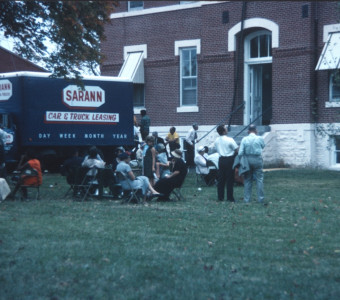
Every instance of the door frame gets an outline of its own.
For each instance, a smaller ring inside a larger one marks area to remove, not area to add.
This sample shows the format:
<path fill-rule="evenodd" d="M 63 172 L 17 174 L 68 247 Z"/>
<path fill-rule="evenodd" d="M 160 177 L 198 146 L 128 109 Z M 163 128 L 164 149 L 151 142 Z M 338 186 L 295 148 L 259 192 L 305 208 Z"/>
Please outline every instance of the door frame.
<path fill-rule="evenodd" d="M 272 63 L 272 56 L 256 58 L 250 58 L 250 40 L 257 36 L 265 34 L 271 34 L 271 32 L 266 30 L 260 30 L 250 34 L 245 38 L 244 43 L 244 70 L 243 93 L 243 97 L 245 105 L 244 112 L 243 123 L 246 127 L 250 122 L 250 106 L 251 108 L 250 99 L 250 70 L 252 65 L 267 64 Z"/>

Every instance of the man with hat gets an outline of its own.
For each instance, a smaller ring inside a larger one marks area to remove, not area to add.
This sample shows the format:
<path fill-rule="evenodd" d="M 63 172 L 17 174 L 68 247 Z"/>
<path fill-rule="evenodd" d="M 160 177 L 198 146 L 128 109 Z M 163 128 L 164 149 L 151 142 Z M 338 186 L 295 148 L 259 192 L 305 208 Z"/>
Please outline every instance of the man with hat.
<path fill-rule="evenodd" d="M 158 192 L 164 195 L 164 196 L 159 198 L 159 200 L 169 200 L 169 197 L 172 191 L 176 188 L 181 186 L 182 185 L 187 174 L 187 168 L 182 158 L 182 151 L 178 149 L 175 150 L 170 153 L 173 157 L 172 162 L 173 166 L 172 173 L 168 176 L 164 178 L 162 178 L 155 184 L 154 189 Z"/>
<path fill-rule="evenodd" d="M 215 181 L 216 177 L 217 170 L 215 169 L 210 169 L 207 165 L 208 160 L 207 159 L 205 155 L 205 147 L 203 146 L 199 146 L 194 161 L 196 165 L 196 173 L 201 175 L 208 186 L 213 185 Z"/>
<path fill-rule="evenodd" d="M 258 202 L 262 203 L 264 202 L 263 179 L 263 164 L 262 151 L 265 146 L 263 137 L 257 135 L 257 130 L 255 125 L 251 124 L 248 129 L 248 136 L 243 138 L 241 142 L 239 152 L 239 156 L 244 156 L 247 158 L 250 170 L 244 174 L 244 200 L 247 204 L 251 199 L 252 187 L 252 182 L 254 178 L 256 181 Z"/>
<path fill-rule="evenodd" d="M 194 123 L 186 136 L 185 141 L 184 139 L 184 144 L 186 151 L 186 165 L 189 167 L 194 167 L 195 165 L 194 161 L 195 145 L 197 138 L 198 123 Z"/>

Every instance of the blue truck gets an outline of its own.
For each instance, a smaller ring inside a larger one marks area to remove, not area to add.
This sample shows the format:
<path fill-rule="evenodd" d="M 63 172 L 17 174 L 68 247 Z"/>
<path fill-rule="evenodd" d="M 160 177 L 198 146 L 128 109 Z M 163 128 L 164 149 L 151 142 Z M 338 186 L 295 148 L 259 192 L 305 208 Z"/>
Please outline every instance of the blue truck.
<path fill-rule="evenodd" d="M 102 76 L 84 76 L 82 85 L 64 79 L 51 77 L 49 73 L 28 72 L 0 73 L 0 126 L 7 134 L 5 149 L 5 154 L 7 165 L 15 164 L 23 153 L 29 148 L 34 148 L 42 163 L 44 169 L 50 169 L 57 168 L 67 156 L 71 148 L 87 149 L 95 144 L 103 153 L 106 161 L 112 160 L 115 147 L 123 145 L 128 146 L 134 144 L 133 138 L 133 82 L 119 78 Z"/>

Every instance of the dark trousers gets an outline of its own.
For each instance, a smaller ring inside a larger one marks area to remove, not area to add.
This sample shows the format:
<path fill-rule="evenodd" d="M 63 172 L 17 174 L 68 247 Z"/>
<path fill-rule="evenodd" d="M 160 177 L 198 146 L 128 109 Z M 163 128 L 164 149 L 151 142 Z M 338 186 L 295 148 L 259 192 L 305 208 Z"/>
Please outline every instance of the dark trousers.
<path fill-rule="evenodd" d="M 191 145 L 185 141 L 184 140 L 184 144 L 186 152 L 185 156 L 186 162 L 187 167 L 195 167 L 194 158 L 194 145 L 195 144 Z"/>
<path fill-rule="evenodd" d="M 218 181 L 217 189 L 218 195 L 218 200 L 222 201 L 224 200 L 225 186 L 227 186 L 227 200 L 230 201 L 234 201 L 233 193 L 234 177 L 233 162 L 234 164 L 234 156 L 229 156 L 231 157 L 220 157 L 219 160 Z"/>

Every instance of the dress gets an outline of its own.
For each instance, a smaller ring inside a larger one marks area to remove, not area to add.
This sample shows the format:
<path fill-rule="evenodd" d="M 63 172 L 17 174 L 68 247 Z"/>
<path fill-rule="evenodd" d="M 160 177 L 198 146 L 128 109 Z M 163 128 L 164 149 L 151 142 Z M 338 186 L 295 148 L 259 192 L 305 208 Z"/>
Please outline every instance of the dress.
<path fill-rule="evenodd" d="M 234 176 L 234 172 L 233 167 L 235 150 L 239 147 L 238 146 L 235 141 L 231 138 L 226 136 L 227 135 L 222 135 L 217 138 L 214 145 L 217 151 L 220 156 L 219 158 L 218 173 L 218 186 L 217 184 L 218 200 L 220 201 L 224 201 L 225 187 L 227 184 L 227 201 L 235 201 L 233 195 Z"/>
<path fill-rule="evenodd" d="M 143 196 L 144 195 L 145 195 L 148 189 L 149 185 L 149 179 L 145 176 L 139 176 L 134 179 L 136 180 L 132 180 L 128 178 L 127 180 L 120 181 L 121 187 L 122 185 L 123 190 L 130 190 L 130 184 L 132 188 L 137 189 L 142 189 Z M 121 172 L 121 173 L 128 177 L 128 173 L 132 170 L 129 164 L 128 165 L 125 161 L 121 161 L 117 166 L 116 172 Z"/>
<path fill-rule="evenodd" d="M 153 161 L 152 156 L 152 149 L 153 147 L 148 146 L 146 150 L 145 155 L 143 159 L 143 175 L 147 177 L 152 179 L 154 175 L 153 174 L 153 169 L 152 165 Z"/>
<path fill-rule="evenodd" d="M 162 152 L 157 155 L 157 161 L 163 164 L 167 164 L 168 162 L 167 154 L 164 152 Z M 165 176 L 170 175 L 170 172 L 169 167 L 166 167 L 160 166 L 160 178 L 164 178 Z"/>
<path fill-rule="evenodd" d="M 249 172 L 244 173 L 244 201 L 248 203 L 251 199 L 252 187 L 252 182 L 254 178 L 256 181 L 258 202 L 264 202 L 263 179 L 263 164 L 262 151 L 265 146 L 264 140 L 261 136 L 257 136 L 255 133 L 251 133 L 247 136 L 242 139 L 239 152 L 239 156 L 245 155 L 247 159 L 249 166 Z"/>
<path fill-rule="evenodd" d="M 177 157 L 173 168 L 173 172 L 178 171 L 179 171 L 179 174 L 173 177 L 169 178 L 162 178 L 155 184 L 154 189 L 160 193 L 164 194 L 164 199 L 168 199 L 170 194 L 173 190 L 174 188 L 179 187 L 182 185 L 187 174 L 187 168 L 185 163 L 182 159 L 178 158 Z"/>

